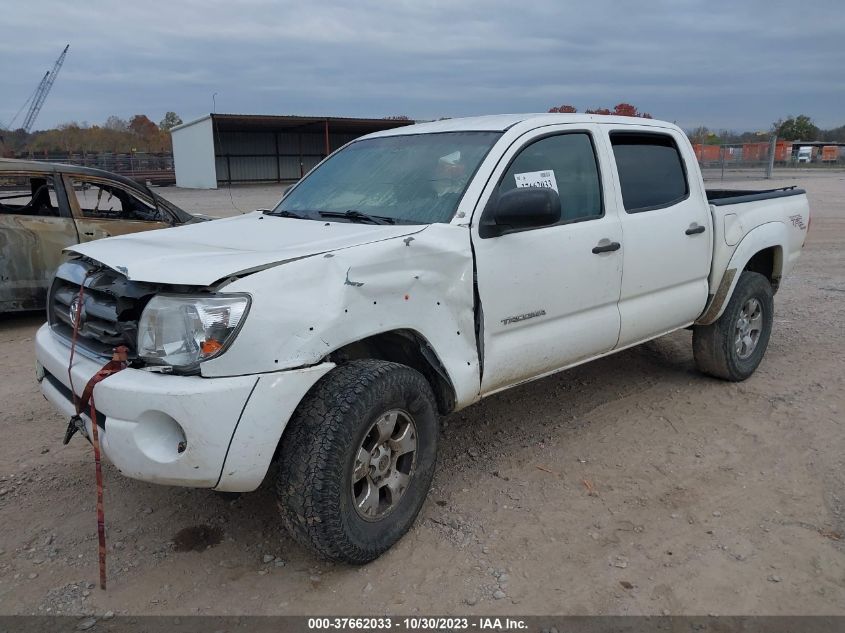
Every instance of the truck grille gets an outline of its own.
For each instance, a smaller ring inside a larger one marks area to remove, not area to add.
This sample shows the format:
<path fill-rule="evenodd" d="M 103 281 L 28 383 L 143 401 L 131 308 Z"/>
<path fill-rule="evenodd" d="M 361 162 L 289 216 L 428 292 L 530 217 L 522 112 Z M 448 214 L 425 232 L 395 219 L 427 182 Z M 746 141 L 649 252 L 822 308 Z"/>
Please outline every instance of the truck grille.
<path fill-rule="evenodd" d="M 129 358 L 135 358 L 138 321 L 149 291 L 138 284 L 133 284 L 123 275 L 109 268 L 85 259 L 75 259 L 64 263 L 59 267 L 48 296 L 48 322 L 55 333 L 69 341 L 73 335 L 74 303 L 79 294 L 80 284 L 85 282 L 84 299 L 78 332 L 77 345 L 79 351 L 90 356 L 110 358 L 114 348 L 124 344 L 129 350 Z"/>

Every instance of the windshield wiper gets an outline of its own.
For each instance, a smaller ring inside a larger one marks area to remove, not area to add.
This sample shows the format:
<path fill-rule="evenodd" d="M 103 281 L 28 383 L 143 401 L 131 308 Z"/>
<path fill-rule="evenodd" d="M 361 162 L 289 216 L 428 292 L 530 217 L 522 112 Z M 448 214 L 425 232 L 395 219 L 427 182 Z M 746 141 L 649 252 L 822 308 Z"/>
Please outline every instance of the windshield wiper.
<path fill-rule="evenodd" d="M 344 218 L 354 222 L 368 222 L 379 225 L 390 224 L 395 224 L 395 219 L 389 217 L 372 215 L 355 210 L 348 210 L 344 212 L 322 211 L 318 212 L 321 217 L 338 218 Z"/>
<path fill-rule="evenodd" d="M 285 210 L 266 210 L 262 212 L 265 215 L 270 215 L 280 217 L 292 218 L 299 219 L 310 219 L 305 216 Z"/>

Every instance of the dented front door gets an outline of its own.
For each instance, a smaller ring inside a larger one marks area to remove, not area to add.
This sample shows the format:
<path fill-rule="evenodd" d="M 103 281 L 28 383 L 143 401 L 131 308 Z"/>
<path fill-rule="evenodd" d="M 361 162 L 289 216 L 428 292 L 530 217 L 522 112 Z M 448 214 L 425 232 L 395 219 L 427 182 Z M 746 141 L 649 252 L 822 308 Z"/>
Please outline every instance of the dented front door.
<path fill-rule="evenodd" d="M 0 191 L 0 312 L 41 309 L 46 303 L 46 297 L 52 277 L 62 258 L 62 250 L 66 247 L 78 243 L 78 235 L 63 192 L 55 187 L 57 180 L 53 174 L 31 173 L 3 173 Z"/>

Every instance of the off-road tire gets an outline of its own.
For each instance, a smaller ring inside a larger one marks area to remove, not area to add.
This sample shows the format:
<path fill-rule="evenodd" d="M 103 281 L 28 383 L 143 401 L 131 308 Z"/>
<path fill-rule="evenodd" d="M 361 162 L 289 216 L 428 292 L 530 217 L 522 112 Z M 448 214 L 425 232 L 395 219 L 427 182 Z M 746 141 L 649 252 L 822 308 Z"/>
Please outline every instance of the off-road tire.
<path fill-rule="evenodd" d="M 296 541 L 319 556 L 332 560 L 355 564 L 368 563 L 383 554 L 409 530 L 424 502 L 434 473 L 439 425 L 435 397 L 428 382 L 419 372 L 405 365 L 377 360 L 355 360 L 335 368 L 313 387 L 298 406 L 282 438 L 279 459 L 280 465 L 276 487 L 278 503 L 284 525 Z M 385 412 L 402 408 L 412 416 L 416 427 L 417 444 L 415 466 L 407 488 L 388 515 L 377 521 L 363 520 L 355 507 L 352 492 L 352 480 L 356 453 L 373 422 Z"/>
<path fill-rule="evenodd" d="M 717 321 L 709 325 L 695 326 L 693 330 L 693 350 L 696 366 L 702 372 L 711 376 L 734 382 L 743 381 L 752 375 L 759 365 L 766 351 L 772 329 L 773 317 L 773 289 L 768 279 L 759 273 L 744 271 L 740 276 L 731 298 L 724 312 Z M 751 299 L 757 299 L 762 310 L 762 327 L 757 343 L 751 355 L 744 359 L 739 356 L 735 346 L 736 326 L 743 306 Z"/>

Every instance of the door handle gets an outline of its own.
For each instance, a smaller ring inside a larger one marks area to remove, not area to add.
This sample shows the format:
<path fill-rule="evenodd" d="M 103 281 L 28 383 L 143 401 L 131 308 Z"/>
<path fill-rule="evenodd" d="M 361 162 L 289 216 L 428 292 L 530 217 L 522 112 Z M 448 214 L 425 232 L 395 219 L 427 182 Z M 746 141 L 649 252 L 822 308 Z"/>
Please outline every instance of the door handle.
<path fill-rule="evenodd" d="M 94 235 L 94 233 L 92 232 L 84 232 L 84 235 L 93 237 Z"/>
<path fill-rule="evenodd" d="M 592 248 L 592 253 L 599 254 L 608 252 L 612 252 L 620 249 L 622 245 L 618 242 L 610 242 L 606 244 L 600 244 Z"/>
<path fill-rule="evenodd" d="M 685 234 L 689 236 L 702 233 L 705 231 L 705 226 L 701 225 L 694 226 L 689 227 L 691 228 L 686 229 Z"/>

